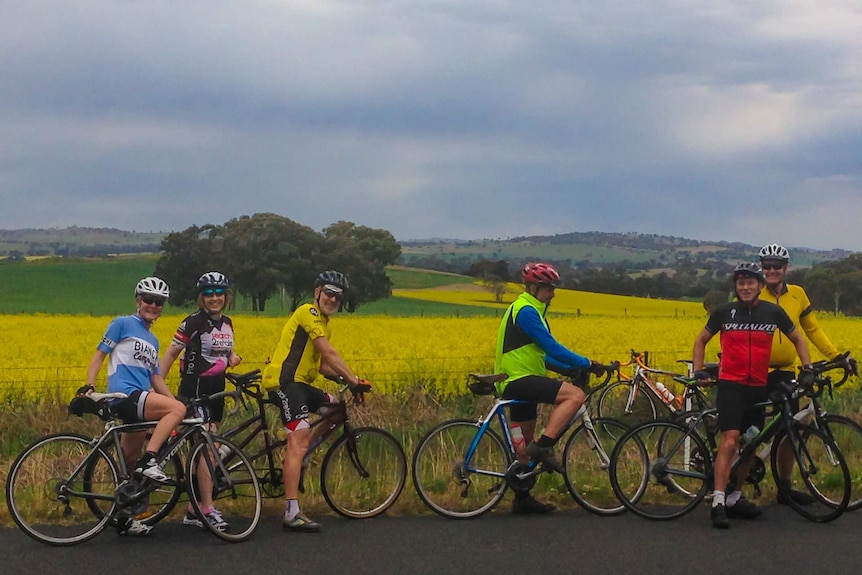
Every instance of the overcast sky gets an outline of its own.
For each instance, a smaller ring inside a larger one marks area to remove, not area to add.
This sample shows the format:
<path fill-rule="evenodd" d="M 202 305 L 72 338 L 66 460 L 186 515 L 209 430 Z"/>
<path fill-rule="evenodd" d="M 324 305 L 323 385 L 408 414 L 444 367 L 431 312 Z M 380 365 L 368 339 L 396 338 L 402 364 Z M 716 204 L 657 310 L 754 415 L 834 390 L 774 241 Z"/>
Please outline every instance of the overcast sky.
<path fill-rule="evenodd" d="M 857 0 L 588 1 L 422 0 L 335 1 L 319 0 L 109 0 L 0 0 L 0 228 L 90 226 L 142 231 L 174 231 L 260 212 L 275 212 L 318 230 L 340 219 L 390 230 L 398 240 L 435 237 L 478 239 L 588 231 L 657 233 L 691 238 L 862 250 L 862 4 Z"/>

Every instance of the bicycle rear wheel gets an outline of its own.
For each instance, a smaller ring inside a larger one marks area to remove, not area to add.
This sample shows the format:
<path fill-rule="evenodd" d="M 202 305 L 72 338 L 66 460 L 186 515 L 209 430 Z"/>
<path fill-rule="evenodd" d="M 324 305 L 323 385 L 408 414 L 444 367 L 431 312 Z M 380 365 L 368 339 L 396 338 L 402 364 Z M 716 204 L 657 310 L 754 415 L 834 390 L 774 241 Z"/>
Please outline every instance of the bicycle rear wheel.
<path fill-rule="evenodd" d="M 12 464 L 7 477 L 5 489 L 8 510 L 14 521 L 28 536 L 48 545 L 65 546 L 80 543 L 94 537 L 107 525 L 114 507 L 114 494 L 120 479 L 116 465 L 109 455 L 100 449 L 93 451 L 90 438 L 75 434 L 59 433 L 41 438 L 25 449 Z M 98 498 L 106 513 L 93 514 L 90 502 Z M 90 470 L 89 477 L 85 480 L 84 468 L 88 466 Z"/>
<path fill-rule="evenodd" d="M 571 434 L 564 449 L 565 481 L 569 492 L 584 509 L 597 515 L 610 516 L 624 512 L 625 508 L 615 494 L 611 486 L 609 473 L 610 455 L 617 440 L 629 429 L 619 421 L 607 418 L 596 418 L 591 421 L 591 430 L 582 424 Z"/>
<path fill-rule="evenodd" d="M 597 402 L 597 412 L 599 417 L 615 419 L 630 427 L 643 423 L 656 420 L 657 416 L 657 408 L 650 393 L 640 383 L 636 388 L 631 381 L 617 381 L 607 387 L 601 392 Z M 633 388 L 635 393 L 630 410 L 626 408 Z"/>
<path fill-rule="evenodd" d="M 476 517 L 493 509 L 503 497 L 507 488 L 504 476 L 512 460 L 510 452 L 498 434 L 489 428 L 479 437 L 474 453 L 468 462 L 464 460 L 472 444 L 477 438 L 479 426 L 475 420 L 462 419 L 444 422 L 426 434 L 417 447 L 413 457 L 413 481 L 419 497 L 434 512 L 446 517 L 459 519 Z"/>
<path fill-rule="evenodd" d="M 794 421 L 792 434 L 789 438 L 786 430 L 781 430 L 775 438 L 771 452 L 771 464 L 774 478 L 780 490 L 784 492 L 786 483 L 779 481 L 777 460 L 780 443 L 785 440 L 791 440 L 798 445 L 799 457 L 794 461 L 789 484 L 798 489 L 805 489 L 814 501 L 810 504 L 800 504 L 787 492 L 783 493 L 790 507 L 804 517 L 812 521 L 822 523 L 831 521 L 837 518 L 846 510 L 850 500 L 851 486 L 850 474 L 844 457 L 835 443 L 822 430 Z"/>
<path fill-rule="evenodd" d="M 683 426 L 671 422 L 664 421 L 645 423 L 628 431 L 616 445 L 611 457 L 611 483 L 615 493 L 626 508 L 643 517 L 655 520 L 665 520 L 679 517 L 693 510 L 705 497 L 710 484 L 711 474 L 711 458 L 708 449 L 700 437 Z"/>
<path fill-rule="evenodd" d="M 262 507 L 262 495 L 254 468 L 242 451 L 234 444 L 222 437 L 211 435 L 213 441 L 220 445 L 221 463 L 215 461 L 214 456 L 205 441 L 199 441 L 192 447 L 187 464 L 188 484 L 190 501 L 195 512 L 204 526 L 221 539 L 231 542 L 243 541 L 251 536 L 260 519 Z M 202 470 L 209 470 L 212 478 L 212 495 L 214 507 L 218 510 L 227 525 L 220 528 L 209 523 L 204 516 L 201 501 L 201 486 L 199 480 L 191 480 L 192 473 L 200 474 Z"/>
<path fill-rule="evenodd" d="M 341 435 L 326 452 L 321 468 L 320 483 L 323 497 L 332 509 L 346 518 L 357 519 L 371 518 L 381 514 L 391 507 L 399 497 L 405 484 L 407 473 L 406 456 L 398 440 L 391 434 L 381 429 L 370 427 L 356 428 L 348 435 Z"/>
<path fill-rule="evenodd" d="M 854 511 L 862 507 L 862 427 L 853 420 L 847 417 L 838 415 L 827 415 L 822 418 L 823 424 L 821 428 L 828 437 L 834 441 L 844 456 L 850 473 L 851 487 L 851 497 L 846 511 Z"/>

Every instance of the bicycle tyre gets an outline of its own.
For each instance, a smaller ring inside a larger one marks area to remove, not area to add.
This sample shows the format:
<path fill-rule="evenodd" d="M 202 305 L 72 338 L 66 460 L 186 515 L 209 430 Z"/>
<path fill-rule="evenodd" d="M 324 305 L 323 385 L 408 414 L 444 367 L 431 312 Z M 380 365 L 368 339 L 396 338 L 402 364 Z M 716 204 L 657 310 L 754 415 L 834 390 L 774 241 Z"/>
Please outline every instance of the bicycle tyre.
<path fill-rule="evenodd" d="M 625 507 L 641 517 L 653 520 L 668 520 L 680 517 L 690 512 L 702 502 L 710 486 L 712 474 L 711 459 L 704 461 L 693 461 L 690 456 L 692 447 L 701 453 L 708 453 L 705 443 L 695 432 L 691 432 L 685 427 L 669 421 L 646 422 L 629 430 L 617 443 L 611 456 L 610 479 L 615 493 Z"/>
<path fill-rule="evenodd" d="M 455 519 L 464 519 L 477 517 L 493 509 L 503 497 L 507 488 L 504 475 L 512 461 L 512 455 L 498 434 L 490 428 L 486 429 L 480 440 L 469 468 L 464 466 L 464 458 L 480 427 L 476 420 L 458 419 L 445 422 L 432 429 L 421 439 L 414 452 L 412 475 L 415 488 L 421 500 L 433 511 L 442 516 Z"/>
<path fill-rule="evenodd" d="M 259 522 L 262 509 L 262 496 L 257 476 L 252 465 L 246 456 L 235 444 L 220 436 L 210 434 L 214 442 L 221 445 L 219 452 L 227 474 L 222 469 L 222 465 L 214 465 L 211 475 L 213 480 L 213 502 L 228 525 L 223 531 L 211 524 L 204 518 L 201 502 L 199 482 L 191 480 L 193 470 L 201 466 L 207 467 L 208 463 L 204 458 L 210 451 L 206 441 L 200 440 L 193 445 L 187 462 L 186 471 L 189 478 L 188 485 L 190 503 L 204 527 L 221 539 L 230 542 L 240 542 L 250 538 Z"/>
<path fill-rule="evenodd" d="M 407 475 L 407 463 L 404 451 L 399 441 L 389 432 L 372 426 L 353 429 L 350 435 L 344 434 L 334 442 L 326 452 L 320 471 L 320 485 L 322 494 L 330 508 L 343 517 L 351 519 L 373 518 L 383 513 L 395 503 L 403 490 Z"/>
<path fill-rule="evenodd" d="M 837 519 L 846 510 L 850 500 L 851 486 L 850 474 L 844 457 L 837 445 L 822 431 L 814 427 L 793 421 L 793 436 L 799 443 L 801 461 L 795 459 L 789 484 L 798 489 L 804 487 L 812 498 L 813 502 L 809 504 L 801 504 L 786 491 L 788 483 L 779 481 L 777 461 L 779 446 L 787 436 L 787 430 L 781 429 L 774 439 L 771 451 L 771 462 L 773 477 L 789 506 L 800 515 L 813 522 L 824 523 Z"/>
<path fill-rule="evenodd" d="M 147 497 L 147 505 L 144 511 L 136 515 L 135 519 L 149 526 L 153 526 L 171 513 L 176 506 L 184 490 L 183 485 L 183 466 L 179 455 L 174 455 L 160 465 L 171 481 L 163 483 L 152 482 L 154 488 Z M 93 513 L 98 516 L 109 512 L 105 507 L 105 502 L 100 502 L 96 500 L 87 500 L 88 505 Z M 93 463 L 92 459 L 84 468 L 84 484 L 86 488 L 93 472 Z M 122 451 L 119 447 L 115 447 L 113 441 L 109 440 L 103 446 L 106 452 L 110 451 L 118 456 L 122 456 Z"/>
<path fill-rule="evenodd" d="M 610 482 L 610 456 L 617 440 L 629 429 L 622 422 L 608 418 L 597 418 L 592 420 L 592 433 L 583 422 L 569 437 L 564 448 L 563 459 L 565 470 L 564 478 L 569 492 L 579 505 L 589 512 L 602 516 L 611 516 L 619 514 L 627 510 L 613 491 Z"/>
<path fill-rule="evenodd" d="M 645 389 L 643 384 L 639 384 L 630 413 L 625 410 L 634 383 L 627 381 L 616 381 L 601 391 L 597 403 L 597 413 L 600 418 L 614 419 L 621 422 L 630 428 L 646 422 L 656 420 L 658 412 L 654 400 L 649 391 Z"/>
<path fill-rule="evenodd" d="M 92 438 L 70 433 L 57 433 L 40 438 L 27 447 L 13 462 L 6 480 L 5 491 L 9 513 L 20 529 L 33 539 L 52 546 L 70 546 L 89 540 L 103 530 L 110 520 L 114 507 L 114 497 L 119 481 L 119 473 L 113 459 L 101 449 L 93 450 Z M 108 512 L 97 515 L 92 512 L 86 495 L 69 495 L 69 489 L 83 493 L 89 493 L 108 502 Z M 92 465 L 89 482 L 90 492 L 84 489 L 84 469 L 87 457 L 97 458 L 98 463 Z"/>
<path fill-rule="evenodd" d="M 830 439 L 834 441 L 844 456 L 850 472 L 851 484 L 851 497 L 846 511 L 855 511 L 862 508 L 862 463 L 858 463 L 859 454 L 862 454 L 862 425 L 848 417 L 830 414 L 822 418 L 825 424 L 822 429 Z"/>

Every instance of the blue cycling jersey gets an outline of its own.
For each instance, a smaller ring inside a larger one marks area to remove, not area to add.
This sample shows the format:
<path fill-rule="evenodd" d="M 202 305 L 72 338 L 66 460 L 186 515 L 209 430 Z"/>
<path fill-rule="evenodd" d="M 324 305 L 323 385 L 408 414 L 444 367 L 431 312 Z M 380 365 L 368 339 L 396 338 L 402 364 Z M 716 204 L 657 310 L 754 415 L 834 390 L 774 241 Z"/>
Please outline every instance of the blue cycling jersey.
<path fill-rule="evenodd" d="M 103 338 L 96 348 L 108 355 L 108 393 L 121 392 L 129 395 L 136 390 L 149 391 L 151 387 L 151 376 L 159 373 L 159 365 L 158 361 L 159 345 L 158 339 L 147 327 L 143 319 L 137 315 L 116 317 L 109 325 Z"/>

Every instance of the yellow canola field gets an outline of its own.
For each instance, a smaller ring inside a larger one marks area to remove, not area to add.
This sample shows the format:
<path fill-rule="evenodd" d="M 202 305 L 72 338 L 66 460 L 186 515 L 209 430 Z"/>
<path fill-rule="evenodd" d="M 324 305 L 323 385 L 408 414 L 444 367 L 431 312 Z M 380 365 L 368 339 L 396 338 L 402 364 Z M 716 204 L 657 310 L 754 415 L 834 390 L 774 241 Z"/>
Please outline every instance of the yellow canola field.
<path fill-rule="evenodd" d="M 377 392 L 395 394 L 419 386 L 441 395 L 464 394 L 466 374 L 471 371 L 490 372 L 492 365 L 499 318 L 485 318 L 356 316 L 340 314 L 333 318 L 333 343 L 355 370 L 374 384 Z M 0 315 L 6 339 L 0 370 L 0 399 L 33 397 L 55 389 L 68 398 L 84 382 L 86 367 L 111 317 L 36 315 Z M 625 315 L 594 317 L 589 315 L 551 314 L 550 321 L 551 330 L 561 342 L 580 353 L 598 361 L 627 360 L 629 349 L 650 350 L 652 366 L 679 371 L 683 367 L 675 361 L 690 357 L 693 339 L 705 323 L 705 313 L 662 318 Z M 237 351 L 245 359 L 238 372 L 262 367 L 274 348 L 285 319 L 236 316 Z M 862 357 L 862 320 L 821 315 L 820 323 L 839 349 L 850 349 L 855 357 Z M 183 316 L 171 315 L 160 319 L 152 329 L 165 349 Z M 708 348 L 708 359 L 715 359 L 719 344 L 716 336 Z M 176 367 L 168 377 L 169 384 L 176 386 L 177 378 Z M 100 384 L 104 387 L 105 367 Z"/>
<path fill-rule="evenodd" d="M 701 303 L 622 296 L 563 289 L 557 289 L 550 309 L 557 313 L 587 316 L 690 317 L 705 317 L 705 312 Z M 522 289 L 518 284 L 508 283 L 502 303 L 495 302 L 493 293 L 479 282 L 423 289 L 394 289 L 393 295 L 414 299 L 456 304 L 495 308 L 503 311 L 515 299 Z"/>

